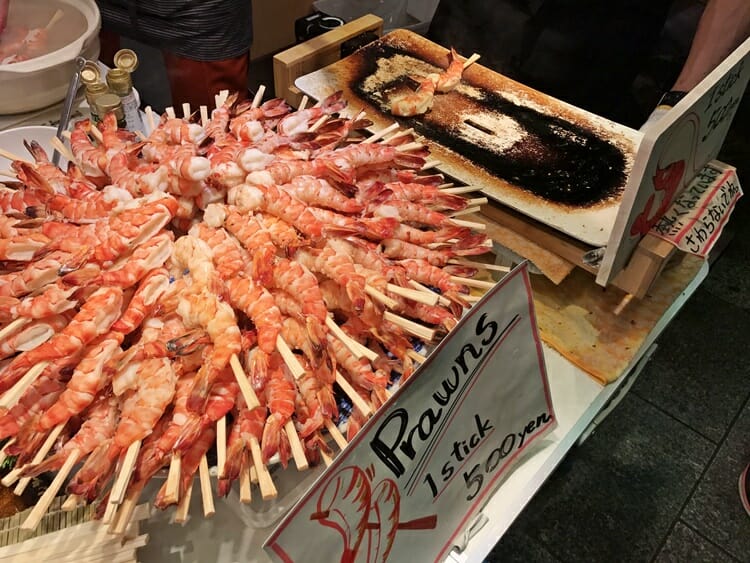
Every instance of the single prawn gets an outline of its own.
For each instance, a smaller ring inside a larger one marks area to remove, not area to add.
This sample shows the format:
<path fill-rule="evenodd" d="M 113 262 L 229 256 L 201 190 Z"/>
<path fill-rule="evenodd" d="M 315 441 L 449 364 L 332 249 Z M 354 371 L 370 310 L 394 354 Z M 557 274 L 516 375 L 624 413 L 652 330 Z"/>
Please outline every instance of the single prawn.
<path fill-rule="evenodd" d="M 0 376 L 0 391 L 5 391 L 18 381 L 23 374 L 34 365 L 43 361 L 49 361 L 68 356 L 73 356 L 95 338 L 107 331 L 119 316 L 123 299 L 122 289 L 105 287 L 95 291 L 81 307 L 79 311 L 65 328 L 51 339 L 40 346 L 18 356 L 7 366 Z"/>
<path fill-rule="evenodd" d="M 420 115 L 424 114 L 432 108 L 436 86 L 439 76 L 432 73 L 419 80 L 418 90 L 395 96 L 390 101 L 390 110 L 393 115 L 406 117 Z"/>
<path fill-rule="evenodd" d="M 123 340 L 123 334 L 112 331 L 100 337 L 89 346 L 84 353 L 64 391 L 53 405 L 47 409 L 37 425 L 42 430 L 47 430 L 63 422 L 80 413 L 91 404 L 97 394 L 110 381 L 103 367 L 119 348 Z"/>
<path fill-rule="evenodd" d="M 66 442 L 62 448 L 39 464 L 24 466 L 23 476 L 33 477 L 45 472 L 59 469 L 70 455 L 76 453 L 78 460 L 93 451 L 100 444 L 113 436 L 117 422 L 118 414 L 118 399 L 111 395 L 104 394 L 88 409 L 83 423 L 78 431 L 71 439 Z"/>
<path fill-rule="evenodd" d="M 455 49 L 452 47 L 449 55 L 450 59 L 448 68 L 440 74 L 437 78 L 435 89 L 441 93 L 446 93 L 452 91 L 460 82 L 463 72 L 465 59 L 459 56 Z"/>
<path fill-rule="evenodd" d="M 0 341 L 0 360 L 7 358 L 14 355 L 18 352 L 24 352 L 35 348 L 48 340 L 55 334 L 63 329 L 68 323 L 72 315 L 69 312 L 65 314 L 56 314 L 32 321 L 24 326 L 17 332 L 11 334 Z"/>

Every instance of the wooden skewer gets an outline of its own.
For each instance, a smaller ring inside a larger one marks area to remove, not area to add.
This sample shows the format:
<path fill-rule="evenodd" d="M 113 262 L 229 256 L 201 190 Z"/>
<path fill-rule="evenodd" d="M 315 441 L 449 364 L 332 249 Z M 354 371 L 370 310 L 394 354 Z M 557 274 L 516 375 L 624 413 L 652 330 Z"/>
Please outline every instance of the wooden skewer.
<path fill-rule="evenodd" d="M 165 486 L 164 502 L 168 504 L 173 504 L 179 502 L 181 467 L 181 454 L 178 452 L 173 452 L 172 455 L 167 480 Z"/>
<path fill-rule="evenodd" d="M 126 490 L 136 463 L 138 454 L 141 446 L 141 439 L 130 444 L 123 459 L 122 466 L 112 487 L 109 499 L 109 503 L 121 504 L 125 496 Z"/>
<path fill-rule="evenodd" d="M 58 9 L 53 15 L 51 19 L 45 27 L 46 30 L 48 31 L 63 17 L 64 13 L 63 9 Z"/>
<path fill-rule="evenodd" d="M 307 95 L 303 95 L 302 99 L 301 99 L 297 109 L 297 111 L 301 111 L 304 110 L 309 100 L 308 96 Z"/>
<path fill-rule="evenodd" d="M 261 405 L 247 378 L 236 354 L 233 354 L 230 359 L 230 364 L 248 409 L 252 409 Z"/>
<path fill-rule="evenodd" d="M 150 105 L 146 106 L 145 110 L 144 110 L 147 117 L 147 120 L 149 128 L 149 133 L 151 133 L 156 127 L 153 110 L 152 109 Z"/>
<path fill-rule="evenodd" d="M 454 195 L 460 195 L 466 193 L 476 192 L 478 188 L 471 186 L 465 186 L 453 187 L 452 188 L 453 184 L 444 184 L 448 187 L 443 188 L 440 186 L 437 187 L 444 193 Z"/>
<path fill-rule="evenodd" d="M 435 168 L 441 164 L 443 163 L 440 160 L 434 159 L 426 162 L 425 163 L 420 170 L 429 170 L 427 169 Z"/>
<path fill-rule="evenodd" d="M 329 466 L 333 463 L 333 459 L 326 453 L 324 449 L 320 448 L 320 455 L 326 466 L 327 467 L 331 467 Z"/>
<path fill-rule="evenodd" d="M 393 309 L 397 307 L 398 303 L 393 299 L 384 294 L 377 289 L 372 286 L 368 284 L 365 287 L 365 291 L 371 298 L 375 299 L 387 307 Z"/>
<path fill-rule="evenodd" d="M 448 261 L 448 264 L 461 265 L 474 268 L 500 272 L 505 273 L 510 272 L 510 267 L 493 264 L 490 264 L 462 259 L 452 259 Z"/>
<path fill-rule="evenodd" d="M 14 180 L 18 180 L 18 177 L 15 172 L 14 172 L 10 170 L 0 170 L 0 176 L 2 176 L 10 178 Z"/>
<path fill-rule="evenodd" d="M 261 491 L 261 495 L 264 500 L 275 498 L 278 494 L 275 486 L 265 465 L 262 460 L 262 455 L 259 443 L 255 437 L 251 437 L 250 442 L 252 456 L 255 469 L 259 476 L 259 484 Z M 249 383 L 236 354 L 233 354 L 230 359 L 230 364 L 246 403 L 248 410 L 261 405 L 258 399 Z"/>
<path fill-rule="evenodd" d="M 212 518 L 215 514 L 215 507 L 212 492 L 209 469 L 206 455 L 204 454 L 201 459 L 199 466 L 199 475 L 204 518 Z"/>
<path fill-rule="evenodd" d="M 201 105 L 199 109 L 200 113 L 201 121 L 201 125 L 205 128 L 208 124 L 209 122 L 208 109 L 206 105 Z"/>
<path fill-rule="evenodd" d="M 70 162 L 77 162 L 76 158 L 73 154 L 70 149 L 68 149 L 60 139 L 56 137 L 52 137 L 50 143 L 54 149 L 58 152 Z M 92 128 L 93 131 L 96 128 Z"/>
<path fill-rule="evenodd" d="M 434 295 L 436 298 L 438 303 L 443 306 L 449 306 L 451 303 L 451 301 L 445 297 L 433 291 L 427 287 L 418 282 L 414 280 L 409 280 L 409 284 L 416 290 Z"/>
<path fill-rule="evenodd" d="M 19 329 L 29 323 L 31 319 L 24 317 L 19 317 L 13 321 L 8 324 L 0 330 L 0 340 L 1 340 L 14 333 Z"/>
<path fill-rule="evenodd" d="M 82 495 L 71 494 L 64 502 L 61 507 L 63 511 L 71 511 L 78 507 L 84 500 Z"/>
<path fill-rule="evenodd" d="M 147 140 L 147 136 L 143 133 L 141 131 L 137 130 L 136 132 L 135 130 L 135 135 L 137 136 L 140 141 L 145 141 Z"/>
<path fill-rule="evenodd" d="M 406 354 L 408 356 L 413 360 L 416 361 L 421 364 L 422 363 L 426 362 L 426 357 L 415 350 L 411 349 L 407 349 Z"/>
<path fill-rule="evenodd" d="M 402 145 L 397 145 L 394 149 L 398 152 L 405 152 L 422 148 L 426 145 L 420 142 L 412 142 L 410 143 L 406 143 Z M 425 169 L 427 162 L 423 168 Z"/>
<path fill-rule="evenodd" d="M 348 348 L 350 352 L 358 358 L 367 357 L 370 361 L 374 361 L 379 357 L 378 354 L 358 342 L 341 329 L 330 317 L 326 316 L 326 325 L 329 329 Z"/>
<path fill-rule="evenodd" d="M 227 432 L 227 423 L 226 416 L 222 416 L 217 422 L 216 434 L 217 452 L 217 474 L 219 479 L 223 479 L 225 474 L 226 458 Z"/>
<path fill-rule="evenodd" d="M 187 488 L 184 495 L 180 500 L 178 506 L 176 510 L 174 519 L 175 523 L 182 524 L 186 523 L 188 518 L 189 512 L 189 508 L 192 495 L 192 482 Z"/>
<path fill-rule="evenodd" d="M 220 95 L 222 105 L 225 103 L 229 96 L 229 91 L 228 89 L 224 89 L 219 92 L 219 97 Z"/>
<path fill-rule="evenodd" d="M 389 292 L 414 301 L 429 305 L 437 305 L 439 296 L 435 293 L 430 291 L 426 292 L 419 290 L 405 288 L 389 283 L 387 287 Z"/>
<path fill-rule="evenodd" d="M 249 504 L 252 500 L 250 467 L 248 452 L 243 452 L 243 460 L 241 463 L 239 478 L 239 495 L 240 501 L 244 504 Z"/>
<path fill-rule="evenodd" d="M 251 106 L 253 108 L 259 107 L 265 93 L 266 88 L 265 85 L 260 85 L 253 99 Z"/>
<path fill-rule="evenodd" d="M 189 103 L 185 101 L 182 105 L 183 117 L 186 120 L 190 118 L 191 112 L 191 108 Z"/>
<path fill-rule="evenodd" d="M 221 107 L 221 98 L 219 94 L 217 94 L 214 96 L 215 108 L 218 109 Z"/>
<path fill-rule="evenodd" d="M 615 316 L 619 316 L 624 310 L 634 297 L 634 294 L 627 293 L 622 299 L 613 311 Z"/>
<path fill-rule="evenodd" d="M 100 131 L 98 127 L 91 127 L 90 130 L 91 135 L 93 136 L 100 145 L 103 143 L 103 135 L 101 131 Z"/>
<path fill-rule="evenodd" d="M 9 409 L 15 405 L 25 392 L 43 372 L 49 364 L 45 361 L 37 364 L 27 371 L 25 375 L 7 391 L 3 395 L 0 399 L 0 408 L 4 408 Z"/>
<path fill-rule="evenodd" d="M 280 334 L 277 336 L 276 347 L 285 363 L 296 380 L 304 375 L 305 371 L 303 367 L 299 362 L 292 352 L 290 348 Z"/>
<path fill-rule="evenodd" d="M 375 142 L 386 136 L 389 133 L 394 130 L 399 128 L 399 123 L 395 122 L 390 125 L 382 129 L 376 133 L 366 139 L 362 141 L 362 144 L 370 144 Z"/>
<path fill-rule="evenodd" d="M 250 504 L 253 500 L 253 493 L 251 485 L 250 472 L 250 463 L 249 460 L 240 466 L 240 502 L 243 504 Z M 243 456 L 247 458 L 249 453 L 243 452 Z"/>
<path fill-rule="evenodd" d="M 454 187 L 454 183 L 444 183 L 437 186 L 437 189 L 443 190 Z"/>
<path fill-rule="evenodd" d="M 428 328 L 414 321 L 404 318 L 389 311 L 384 311 L 384 318 L 390 322 L 399 326 L 412 335 L 427 341 L 435 340 L 436 330 Z"/>
<path fill-rule="evenodd" d="M 120 506 L 120 510 L 117 512 L 116 516 L 109 525 L 108 532 L 112 534 L 123 535 L 126 531 L 130 523 L 142 490 L 140 487 L 130 490 Z"/>
<path fill-rule="evenodd" d="M 250 477 L 251 483 L 256 484 L 259 482 L 258 477 L 257 471 L 256 471 L 254 466 L 252 464 L 250 467 Z"/>
<path fill-rule="evenodd" d="M 463 69 L 465 69 L 475 62 L 480 58 L 479 54 L 473 53 L 463 64 Z"/>
<path fill-rule="evenodd" d="M 256 438 L 251 436 L 250 444 L 253 461 L 253 465 L 257 474 L 259 487 L 261 491 L 261 496 L 263 500 L 268 500 L 274 498 L 278 495 L 277 490 L 265 465 L 262 461 L 262 456 L 260 446 Z"/>
<path fill-rule="evenodd" d="M 41 520 L 71 471 L 78 460 L 80 454 L 78 450 L 74 450 L 66 459 L 63 465 L 57 473 L 53 481 L 36 504 L 26 519 L 19 529 L 27 531 L 35 529 Z"/>
<path fill-rule="evenodd" d="M 12 161 L 19 161 L 30 164 L 34 164 L 32 161 L 25 159 L 6 150 L 0 148 L 0 156 Z"/>
<path fill-rule="evenodd" d="M 484 296 L 482 295 L 475 295 L 467 294 L 469 295 L 464 295 L 462 296 L 464 300 L 470 303 L 475 303 L 479 301 Z"/>
<path fill-rule="evenodd" d="M 483 289 L 489 289 L 493 288 L 497 284 L 493 280 L 493 282 L 481 280 L 475 280 L 475 279 L 456 276 L 450 276 L 450 280 L 459 283 L 472 287 Z"/>
<path fill-rule="evenodd" d="M 477 198 L 472 198 L 468 200 L 468 205 L 471 206 L 475 206 L 484 205 L 488 203 L 488 198 L 484 197 L 481 197 Z"/>
<path fill-rule="evenodd" d="M 169 106 L 170 107 L 165 108 L 165 112 L 170 119 L 176 119 L 176 115 L 173 107 Z"/>
<path fill-rule="evenodd" d="M 351 385 L 337 369 L 335 372 L 335 380 L 352 402 L 362 413 L 367 418 L 372 414 L 373 410 L 369 403 L 362 398 L 354 389 Z"/>
<path fill-rule="evenodd" d="M 305 455 L 304 449 L 292 420 L 290 419 L 285 424 L 284 428 L 288 436 L 293 457 L 295 461 L 298 471 L 303 471 L 309 469 L 309 464 Z"/>
<path fill-rule="evenodd" d="M 314 132 L 322 126 L 330 117 L 329 115 L 322 115 L 308 130 L 308 132 Z"/>
<path fill-rule="evenodd" d="M 122 505 L 117 504 L 108 502 L 103 516 L 102 517 L 102 524 L 107 525 L 111 524 L 114 516 L 116 515 L 118 507 Z"/>
<path fill-rule="evenodd" d="M 325 417 L 324 423 L 329 433 L 332 437 L 342 452 L 348 444 L 345 438 L 336 425 L 331 419 Z"/>
<path fill-rule="evenodd" d="M 452 218 L 458 217 L 464 215 L 481 212 L 481 207 L 477 206 L 469 207 L 464 209 L 448 213 L 448 216 Z"/>
<path fill-rule="evenodd" d="M 387 138 L 383 140 L 383 143 L 389 144 L 393 141 L 399 138 L 411 135 L 415 132 L 413 128 L 407 128 L 409 129 L 402 130 L 395 133 Z"/>
<path fill-rule="evenodd" d="M 54 427 L 32 459 L 31 464 L 35 465 L 42 462 L 55 443 L 64 426 L 62 423 Z M 1 481 L 2 485 L 9 487 L 13 485 L 20 477 L 23 467 L 16 467 L 5 476 Z M 29 483 L 31 478 L 22 478 L 28 480 Z"/>
<path fill-rule="evenodd" d="M 486 224 L 473 221 L 469 221 L 457 219 L 450 219 L 449 222 L 457 226 L 465 227 L 480 231 L 486 231 Z"/>

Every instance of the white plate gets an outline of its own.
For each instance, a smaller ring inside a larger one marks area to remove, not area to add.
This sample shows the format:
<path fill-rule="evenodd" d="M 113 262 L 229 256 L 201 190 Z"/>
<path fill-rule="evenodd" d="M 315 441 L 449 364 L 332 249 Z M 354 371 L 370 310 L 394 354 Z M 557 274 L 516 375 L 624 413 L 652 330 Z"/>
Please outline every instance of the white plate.
<path fill-rule="evenodd" d="M 6 130 L 0 132 L 0 148 L 25 160 L 33 160 L 33 158 L 26 149 L 23 144 L 24 140 L 29 142 L 34 140 L 38 142 L 45 151 L 50 159 L 52 158 L 52 150 L 51 139 L 56 135 L 56 128 L 49 126 L 26 126 Z M 4 157 L 0 155 L 0 170 L 6 170 L 10 169 L 10 161 Z M 60 158 L 60 166 L 65 167 L 67 162 L 64 158 Z"/>

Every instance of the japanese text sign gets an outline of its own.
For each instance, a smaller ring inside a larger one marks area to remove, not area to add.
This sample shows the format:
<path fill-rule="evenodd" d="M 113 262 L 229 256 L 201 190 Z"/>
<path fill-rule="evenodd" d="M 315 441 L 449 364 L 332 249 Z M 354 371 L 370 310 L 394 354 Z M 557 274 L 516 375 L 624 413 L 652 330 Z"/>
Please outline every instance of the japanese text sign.
<path fill-rule="evenodd" d="M 641 238 L 648 233 L 670 207 L 675 198 L 704 166 L 708 162 L 716 157 L 724 141 L 750 77 L 750 39 L 747 39 L 663 117 L 652 126 L 646 129 L 624 192 L 621 205 L 596 279 L 597 283 L 605 285 L 624 267 Z"/>
<path fill-rule="evenodd" d="M 650 230 L 653 234 L 671 242 L 683 251 L 700 256 L 706 257 L 719 237 L 738 200 L 743 194 L 734 168 L 713 160 L 706 165 L 675 200 L 670 208 Z"/>
<path fill-rule="evenodd" d="M 464 316 L 458 326 L 437 347 L 424 364 L 374 416 L 279 525 L 264 546 L 273 559 L 285 562 L 320 561 L 364 562 L 441 560 L 449 553 L 455 539 L 524 451 L 556 425 L 550 397 L 526 265 L 513 270 Z"/>

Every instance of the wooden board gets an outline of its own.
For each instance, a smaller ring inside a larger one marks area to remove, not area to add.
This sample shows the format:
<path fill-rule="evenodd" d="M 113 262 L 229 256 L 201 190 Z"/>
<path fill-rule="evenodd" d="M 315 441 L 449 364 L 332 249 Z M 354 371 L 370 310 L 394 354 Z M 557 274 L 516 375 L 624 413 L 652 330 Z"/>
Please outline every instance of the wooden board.
<path fill-rule="evenodd" d="M 298 76 L 311 72 L 340 59 L 340 44 L 370 30 L 378 35 L 382 34 L 383 20 L 375 15 L 367 15 L 275 55 L 273 59 L 274 84 L 276 96 L 281 97 L 295 107 L 299 105 L 302 95 L 293 83 Z"/>
<path fill-rule="evenodd" d="M 628 367 L 648 335 L 667 310 L 695 277 L 703 264 L 704 260 L 694 256 L 686 256 L 675 264 L 667 266 L 642 300 L 633 300 L 619 316 L 613 312 L 624 295 L 621 291 L 612 287 L 604 289 L 596 285 L 590 275 L 577 267 L 560 285 L 555 285 L 542 276 L 532 276 L 532 284 L 538 325 L 543 341 L 559 352 L 563 356 L 602 383 L 609 383 L 628 371 Z"/>
<path fill-rule="evenodd" d="M 618 212 L 621 196 L 632 166 L 635 152 L 641 137 L 640 133 L 535 91 L 475 63 L 465 71 L 462 84 L 453 92 L 436 96 L 431 111 L 424 116 L 397 119 L 405 127 L 413 127 L 427 138 L 433 157 L 441 161 L 440 170 L 476 188 L 495 200 L 590 245 L 599 246 L 606 244 Z M 397 120 L 389 113 L 389 97 L 410 85 L 409 77 L 420 77 L 447 67 L 449 51 L 408 30 L 396 30 L 348 57 L 297 79 L 295 83 L 300 90 L 314 98 L 321 99 L 341 89 L 350 105 L 343 112 L 351 117 L 364 108 L 377 130 Z"/>

